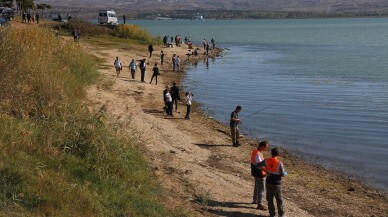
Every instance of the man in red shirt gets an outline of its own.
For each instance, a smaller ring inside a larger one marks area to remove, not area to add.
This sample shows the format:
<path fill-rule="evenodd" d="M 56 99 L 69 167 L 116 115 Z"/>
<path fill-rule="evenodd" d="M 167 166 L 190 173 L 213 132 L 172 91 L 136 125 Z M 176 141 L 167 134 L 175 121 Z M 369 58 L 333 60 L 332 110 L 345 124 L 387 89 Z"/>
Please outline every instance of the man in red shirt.
<path fill-rule="evenodd" d="M 253 204 L 258 204 L 257 209 L 264 210 L 267 208 L 263 205 L 262 201 L 263 195 L 265 191 L 265 180 L 266 174 L 264 170 L 260 170 L 260 169 L 256 167 L 256 165 L 264 160 L 263 152 L 267 151 L 269 145 L 268 141 L 265 141 L 265 140 L 260 142 L 258 147 L 253 150 L 251 156 L 251 174 L 254 178 L 255 179 L 255 183 L 253 197 Z"/>

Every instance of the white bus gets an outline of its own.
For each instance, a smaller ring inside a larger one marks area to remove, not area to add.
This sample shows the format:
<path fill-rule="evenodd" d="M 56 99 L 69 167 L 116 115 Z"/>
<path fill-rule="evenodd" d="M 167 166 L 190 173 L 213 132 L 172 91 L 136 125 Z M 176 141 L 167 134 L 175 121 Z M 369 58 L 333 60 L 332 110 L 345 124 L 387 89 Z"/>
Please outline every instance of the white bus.
<path fill-rule="evenodd" d="M 98 23 L 102 25 L 105 24 L 111 25 L 115 25 L 119 22 L 118 21 L 116 14 L 113 10 L 100 10 L 99 13 L 98 19 Z"/>

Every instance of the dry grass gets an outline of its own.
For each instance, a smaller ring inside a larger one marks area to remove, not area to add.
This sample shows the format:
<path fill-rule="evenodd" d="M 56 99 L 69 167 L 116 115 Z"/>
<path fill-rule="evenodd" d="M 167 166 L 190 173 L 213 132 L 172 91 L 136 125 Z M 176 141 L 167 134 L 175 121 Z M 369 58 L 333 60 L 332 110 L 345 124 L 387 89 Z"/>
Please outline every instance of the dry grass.
<path fill-rule="evenodd" d="M 51 31 L 35 27 L 20 29 L 0 29 L 0 63 L 2 67 L 0 74 L 0 216 L 174 216 L 178 216 L 182 213 L 173 213 L 160 204 L 157 199 L 161 192 L 160 188 L 155 182 L 149 167 L 138 151 L 134 137 L 124 136 L 117 126 L 107 120 L 103 111 L 90 111 L 85 104 L 85 89 L 87 85 L 97 81 L 98 76 L 93 58 L 88 55 L 75 43 L 58 40 Z"/>

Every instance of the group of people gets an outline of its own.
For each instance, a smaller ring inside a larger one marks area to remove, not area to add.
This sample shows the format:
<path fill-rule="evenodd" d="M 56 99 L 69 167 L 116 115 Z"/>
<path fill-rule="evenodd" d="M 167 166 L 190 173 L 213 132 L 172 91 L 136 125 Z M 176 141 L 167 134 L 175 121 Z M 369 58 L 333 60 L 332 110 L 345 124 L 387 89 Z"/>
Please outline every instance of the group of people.
<path fill-rule="evenodd" d="M 278 217 L 284 217 L 285 212 L 283 208 L 282 191 L 281 182 L 283 177 L 288 175 L 284 167 L 283 162 L 279 160 L 280 156 L 280 152 L 278 148 L 273 148 L 271 151 L 271 158 L 263 158 L 263 152 L 266 152 L 269 147 L 269 141 L 261 141 L 256 149 L 253 150 L 251 156 L 251 174 L 254 178 L 255 181 L 253 195 L 253 204 L 257 204 L 257 209 L 264 210 L 268 210 L 271 217 L 276 217 L 276 211 L 274 201 L 274 197 L 277 205 Z M 266 197 L 268 208 L 263 204 L 264 191 L 266 193 Z"/>
<path fill-rule="evenodd" d="M 174 37 L 172 35 L 170 38 L 170 43 L 168 42 L 169 36 L 165 35 L 163 38 L 163 43 L 165 47 L 170 47 L 173 43 L 174 41 L 176 46 L 180 46 L 181 42 L 182 43 L 180 35 L 179 34 Z M 191 42 L 191 38 L 186 36 L 184 39 L 184 44 L 190 44 Z"/>
<path fill-rule="evenodd" d="M 167 85 L 165 89 L 163 92 L 163 98 L 165 105 L 163 109 L 165 110 L 167 115 L 169 116 L 173 116 L 174 104 L 175 106 L 175 112 L 179 111 L 178 110 L 178 103 L 181 99 L 180 94 L 180 90 L 176 83 L 177 82 L 174 82 L 172 87 L 168 86 Z M 192 97 L 195 95 L 192 93 L 186 92 L 185 95 L 186 112 L 185 119 L 190 119 L 190 115 L 192 102 Z"/>
<path fill-rule="evenodd" d="M 175 72 L 179 72 L 180 70 L 180 65 L 181 61 L 179 56 L 175 54 L 173 54 L 172 59 L 172 71 Z"/>
<path fill-rule="evenodd" d="M 135 59 L 132 59 L 130 63 L 129 64 L 129 70 L 131 74 L 132 79 L 135 79 L 136 72 L 138 67 L 140 68 L 141 76 L 141 82 L 145 82 L 146 64 L 146 59 L 143 59 L 139 60 L 139 64 L 136 63 Z M 160 75 L 160 73 L 157 62 L 156 64 L 155 62 L 153 69 L 152 68 L 153 73 L 151 79 L 149 83 L 150 83 L 150 85 L 155 77 L 156 85 L 158 81 L 158 75 Z M 123 66 L 118 56 L 115 60 L 114 63 L 113 63 L 116 70 L 116 74 L 118 78 L 123 68 Z"/>
<path fill-rule="evenodd" d="M 25 23 L 35 23 L 35 19 L 37 23 L 38 24 L 39 24 L 40 18 L 40 17 L 39 13 L 32 13 L 32 14 L 29 12 L 23 12 L 22 15 L 22 22 Z"/>
<path fill-rule="evenodd" d="M 203 39 L 203 48 L 205 52 L 206 55 L 210 54 L 209 53 L 210 47 L 208 41 L 205 39 Z M 211 40 L 212 46 L 213 51 L 215 48 L 215 41 L 213 37 Z"/>
<path fill-rule="evenodd" d="M 276 211 L 274 203 L 274 197 L 276 200 L 279 217 L 283 217 L 285 212 L 284 213 L 281 189 L 281 183 L 282 177 L 287 176 L 283 163 L 279 160 L 280 152 L 278 148 L 273 148 L 271 151 L 271 158 L 264 158 L 263 153 L 267 151 L 269 147 L 269 141 L 260 141 L 258 147 L 253 150 L 251 156 L 251 174 L 255 180 L 253 195 L 253 204 L 257 204 L 257 209 L 264 210 L 269 210 L 270 217 L 276 217 Z M 230 125 L 232 142 L 234 147 L 237 147 L 241 145 L 239 141 L 240 136 L 239 133 L 239 125 L 243 122 L 238 116 L 242 109 L 242 106 L 237 106 L 230 116 Z M 264 192 L 266 192 L 266 198 L 268 205 L 268 209 L 263 202 Z"/>

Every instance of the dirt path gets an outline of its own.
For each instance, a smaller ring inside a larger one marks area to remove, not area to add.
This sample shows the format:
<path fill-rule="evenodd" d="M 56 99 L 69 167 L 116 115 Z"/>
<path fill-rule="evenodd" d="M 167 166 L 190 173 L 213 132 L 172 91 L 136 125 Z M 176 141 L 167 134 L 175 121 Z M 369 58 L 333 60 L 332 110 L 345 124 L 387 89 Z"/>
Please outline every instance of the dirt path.
<path fill-rule="evenodd" d="M 130 79 L 128 64 L 131 59 L 137 59 L 146 58 L 148 63 L 147 68 L 146 81 L 150 80 L 152 65 L 160 61 L 159 57 L 160 47 L 156 47 L 153 57 L 149 60 L 146 45 L 132 45 L 133 50 L 105 48 L 87 44 L 81 41 L 81 46 L 100 59 L 99 69 L 105 80 L 88 90 L 88 98 L 94 104 L 95 108 L 106 112 L 112 122 L 116 122 L 119 126 L 138 137 L 144 146 L 144 155 L 149 161 L 156 177 L 163 188 L 168 190 L 163 198 L 165 203 L 169 206 L 184 210 L 196 216 L 236 216 L 240 217 L 263 216 L 268 216 L 267 211 L 258 211 L 252 203 L 253 180 L 250 174 L 250 153 L 256 145 L 254 141 L 242 139 L 243 147 L 235 148 L 231 146 L 229 137 L 228 128 L 204 115 L 194 107 L 190 120 L 184 120 L 185 106 L 181 103 L 178 111 L 173 118 L 167 118 L 163 111 L 162 93 L 165 86 L 182 79 L 182 73 L 171 72 L 171 58 L 174 53 L 180 56 L 183 63 L 202 61 L 204 56 L 190 57 L 190 61 L 186 61 L 188 50 L 183 47 L 177 48 L 164 48 L 166 64 L 160 67 L 161 74 L 158 85 L 139 82 L 140 72 L 137 72 L 135 80 Z M 318 216 L 365 216 L 386 217 L 388 212 L 388 196 L 384 193 L 368 187 L 338 173 L 326 170 L 319 166 L 311 165 L 296 157 L 286 153 L 282 156 L 290 176 L 284 179 L 283 196 L 287 216 L 291 217 Z M 124 67 L 121 77 L 116 78 L 113 62 L 117 55 L 122 60 Z M 34 26 L 13 21 L 12 27 L 19 28 Z"/>
<path fill-rule="evenodd" d="M 122 73 L 122 77 L 114 78 L 113 60 L 117 55 L 127 65 L 130 59 L 140 59 L 140 56 L 146 58 L 145 54 L 125 52 L 118 50 L 104 50 L 104 58 L 112 63 L 112 67 L 100 70 L 104 75 L 116 81 L 110 91 L 93 87 L 89 92 L 90 98 L 100 106 L 105 105 L 109 114 L 121 121 L 130 121 L 130 126 L 137 131 L 141 140 L 145 142 L 149 157 L 158 179 L 162 181 L 162 185 L 167 188 L 182 200 L 192 205 L 195 199 L 203 199 L 203 205 L 208 205 L 208 215 L 233 216 L 255 216 L 259 214 L 265 216 L 267 212 L 258 211 L 252 203 L 252 180 L 249 176 L 249 165 L 246 160 L 247 152 L 231 146 L 229 136 L 224 133 L 225 129 L 215 130 L 215 126 L 206 118 L 194 111 L 190 121 L 183 119 L 185 110 L 183 103 L 179 105 L 179 113 L 175 112 L 173 118 L 167 118 L 162 109 L 163 105 L 162 94 L 165 84 L 172 84 L 171 79 L 177 76 L 168 70 L 171 64 L 170 57 L 175 53 L 186 59 L 186 48 L 170 48 L 164 49 L 167 59 L 166 64 L 162 68 L 158 85 L 139 82 L 139 71 L 136 80 L 131 79 L 126 66 Z M 290 216 L 311 216 L 285 197 L 285 207 Z M 155 61 L 159 61 L 158 52 L 149 62 L 145 81 L 150 81 L 150 69 Z M 193 210 L 201 211 L 197 205 L 193 205 Z M 201 213 L 202 217 L 206 213 Z"/>
<path fill-rule="evenodd" d="M 168 118 L 163 111 L 162 93 L 165 86 L 181 79 L 182 73 L 171 72 L 171 56 L 175 53 L 185 62 L 188 50 L 184 48 L 165 48 L 165 65 L 161 67 L 161 74 L 158 85 L 139 82 L 140 72 L 136 73 L 136 79 L 132 80 L 127 66 L 130 60 L 145 58 L 150 63 L 147 67 L 146 81 L 150 80 L 152 66 L 155 62 L 159 62 L 159 47 L 151 59 L 147 58 L 147 53 L 135 51 L 131 52 L 118 49 L 101 49 L 90 46 L 85 46 L 93 53 L 106 61 L 100 69 L 105 78 L 113 82 L 111 88 L 91 87 L 89 91 L 89 99 L 95 103 L 97 108 L 104 107 L 111 118 L 129 129 L 134 129 L 139 138 L 145 145 L 145 155 L 149 160 L 155 174 L 163 187 L 170 191 L 165 197 L 165 203 L 173 207 L 188 209 L 199 216 L 237 216 L 241 217 L 260 216 L 268 216 L 268 212 L 255 209 L 255 205 L 251 205 L 253 184 L 249 165 L 250 153 L 256 144 L 252 140 L 242 139 L 243 147 L 233 148 L 230 143 L 228 128 L 205 116 L 195 108 L 190 120 L 184 120 L 185 106 L 179 103 L 179 111 L 174 113 L 174 118 Z M 283 197 L 287 216 L 303 217 L 312 216 L 384 216 L 388 209 L 386 201 L 387 197 L 352 180 L 345 179 L 340 175 L 306 163 L 289 155 L 284 155 L 285 162 L 290 174 L 284 181 Z M 122 60 L 124 67 L 121 77 L 116 78 L 113 62 L 116 55 Z M 353 186 L 357 191 L 348 191 L 348 186 Z M 200 61 L 201 56 L 196 60 L 191 57 L 191 61 Z M 147 50 L 146 46 L 142 46 L 138 49 Z"/>

